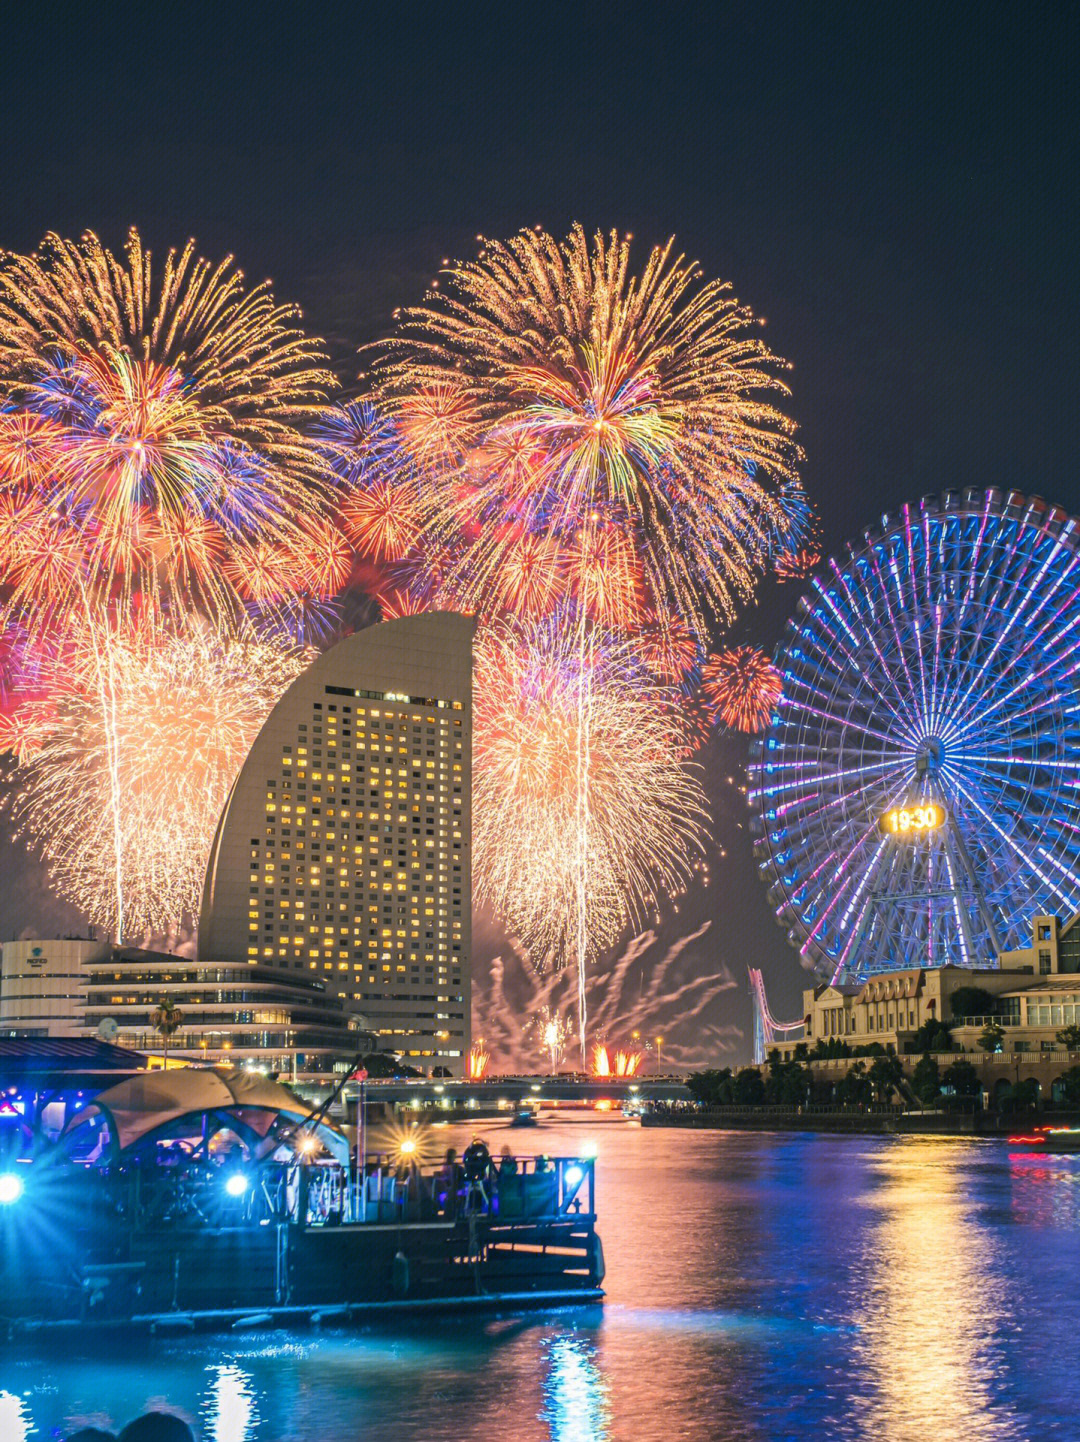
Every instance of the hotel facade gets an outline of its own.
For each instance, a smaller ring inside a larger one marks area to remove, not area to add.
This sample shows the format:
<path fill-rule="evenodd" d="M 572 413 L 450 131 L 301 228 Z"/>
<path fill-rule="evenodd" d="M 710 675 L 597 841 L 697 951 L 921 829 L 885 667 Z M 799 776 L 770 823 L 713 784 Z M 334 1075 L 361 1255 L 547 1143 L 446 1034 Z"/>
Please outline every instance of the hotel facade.
<path fill-rule="evenodd" d="M 462 1075 L 470 1046 L 472 619 L 454 613 L 436 612 L 387 621 L 350 636 L 319 657 L 282 697 L 255 740 L 224 809 L 210 854 L 199 924 L 199 956 L 201 964 L 242 964 L 320 979 L 329 995 L 363 1016 L 380 1049 L 396 1051 L 412 1066 Z"/>

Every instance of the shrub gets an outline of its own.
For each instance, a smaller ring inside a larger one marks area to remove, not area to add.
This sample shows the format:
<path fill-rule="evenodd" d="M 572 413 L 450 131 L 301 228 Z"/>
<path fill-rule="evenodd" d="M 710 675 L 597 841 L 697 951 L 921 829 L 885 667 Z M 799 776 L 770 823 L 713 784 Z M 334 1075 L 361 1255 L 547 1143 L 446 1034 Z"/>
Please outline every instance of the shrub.
<path fill-rule="evenodd" d="M 958 988 L 950 998 L 951 1013 L 954 1018 L 981 1015 L 989 1015 L 996 1012 L 996 999 L 993 994 L 976 986 L 966 985 Z"/>
<path fill-rule="evenodd" d="M 949 1089 L 955 1095 L 966 1098 L 974 1097 L 979 1092 L 980 1086 L 978 1074 L 974 1066 L 966 1060 L 959 1059 L 948 1066 L 941 1078 L 942 1086 Z"/>
<path fill-rule="evenodd" d="M 915 1067 L 912 1076 L 912 1087 L 923 1104 L 930 1104 L 940 1096 L 941 1081 L 938 1063 L 932 1055 L 923 1055 Z"/>

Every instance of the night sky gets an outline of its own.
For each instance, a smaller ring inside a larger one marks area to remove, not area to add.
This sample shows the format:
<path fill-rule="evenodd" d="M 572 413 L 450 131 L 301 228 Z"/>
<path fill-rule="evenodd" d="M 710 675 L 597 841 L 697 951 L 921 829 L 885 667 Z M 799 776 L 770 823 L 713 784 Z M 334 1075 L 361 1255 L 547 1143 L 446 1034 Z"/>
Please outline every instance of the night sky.
<path fill-rule="evenodd" d="M 830 552 L 889 509 L 943 488 L 990 484 L 1033 492 L 1080 512 L 1080 472 L 1076 466 L 1077 16 L 1065 6 L 754 5 L 474 7 L 440 15 L 407 7 L 8 7 L 0 66 L 3 172 L 0 248 L 31 250 L 49 229 L 72 235 L 90 227 L 117 248 L 132 223 L 158 253 L 194 234 L 204 255 L 234 254 L 252 280 L 272 277 L 279 297 L 301 302 L 310 328 L 328 339 L 342 381 L 356 382 L 356 347 L 389 329 L 393 308 L 418 299 L 445 256 L 474 254 L 477 233 L 500 238 L 527 224 L 562 233 L 572 223 L 633 231 L 639 254 L 670 235 L 767 321 L 766 339 L 794 364 L 792 408 L 807 457 L 803 475 Z M 776 1013 L 797 1016 L 804 975 L 771 917 L 751 859 L 745 808 L 725 779 L 745 762 L 745 743 L 717 740 L 705 757 L 718 810 L 712 887 L 691 894 L 654 943 L 612 977 L 612 1036 L 632 1024 L 667 1033 L 685 1061 L 726 1044 L 725 1062 L 748 1055 L 747 962 L 764 966 Z M 477 932 L 477 1021 L 508 1049 L 529 1002 L 522 965 L 482 920 Z M 72 924 L 5 841 L 0 852 L 0 935 Z M 733 634 L 771 648 L 798 594 L 770 583 Z M 730 983 L 697 984 L 698 1014 L 680 1026 L 649 988 L 656 973 L 672 988 L 727 971 Z M 483 975 L 496 952 L 497 1004 Z"/>

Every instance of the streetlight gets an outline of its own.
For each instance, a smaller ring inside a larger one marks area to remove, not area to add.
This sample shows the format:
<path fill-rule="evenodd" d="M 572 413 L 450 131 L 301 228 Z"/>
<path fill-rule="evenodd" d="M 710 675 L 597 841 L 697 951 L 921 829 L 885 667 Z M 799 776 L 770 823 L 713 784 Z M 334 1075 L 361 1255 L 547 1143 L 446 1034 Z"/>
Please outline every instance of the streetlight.
<path fill-rule="evenodd" d="M 661 1058 L 661 1049 L 664 1039 L 661 1035 L 655 1038 L 657 1050 L 657 1057 L 656 1070 L 658 1076 L 660 1072 Z"/>

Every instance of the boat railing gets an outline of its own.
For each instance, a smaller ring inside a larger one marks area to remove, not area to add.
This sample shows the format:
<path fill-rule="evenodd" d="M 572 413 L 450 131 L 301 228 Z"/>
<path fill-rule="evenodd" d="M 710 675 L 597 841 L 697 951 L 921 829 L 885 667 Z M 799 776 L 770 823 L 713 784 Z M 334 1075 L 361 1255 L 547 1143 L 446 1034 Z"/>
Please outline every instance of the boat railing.
<path fill-rule="evenodd" d="M 451 1221 L 470 1216 L 484 1216 L 493 1221 L 585 1220 L 595 1218 L 595 1166 L 592 1157 L 517 1157 L 506 1155 L 493 1159 L 483 1175 L 468 1177 L 456 1158 L 433 1168 L 411 1161 L 392 1165 L 379 1155 L 368 1157 L 363 1176 L 351 1180 L 344 1220 L 354 1223 L 436 1220 Z"/>
<path fill-rule="evenodd" d="M 36 1196 L 49 1208 L 73 1211 L 88 1226 L 110 1231 L 105 1219 L 124 1217 L 123 1230 L 140 1235 L 166 1230 L 242 1228 L 287 1223 L 310 1227 L 379 1223 L 456 1223 L 461 1219 L 482 1218 L 492 1224 L 543 1224 L 560 1220 L 592 1224 L 596 1215 L 595 1170 L 593 1157 L 498 1156 L 470 1176 L 457 1158 L 435 1165 L 422 1165 L 413 1157 L 369 1156 L 360 1176 L 329 1158 L 257 1161 L 234 1153 L 224 1160 L 194 1158 L 177 1150 L 159 1150 L 103 1169 L 82 1163 L 26 1166 L 25 1189 L 31 1201 Z M 36 1209 L 26 1204 L 15 1210 L 30 1213 Z"/>

